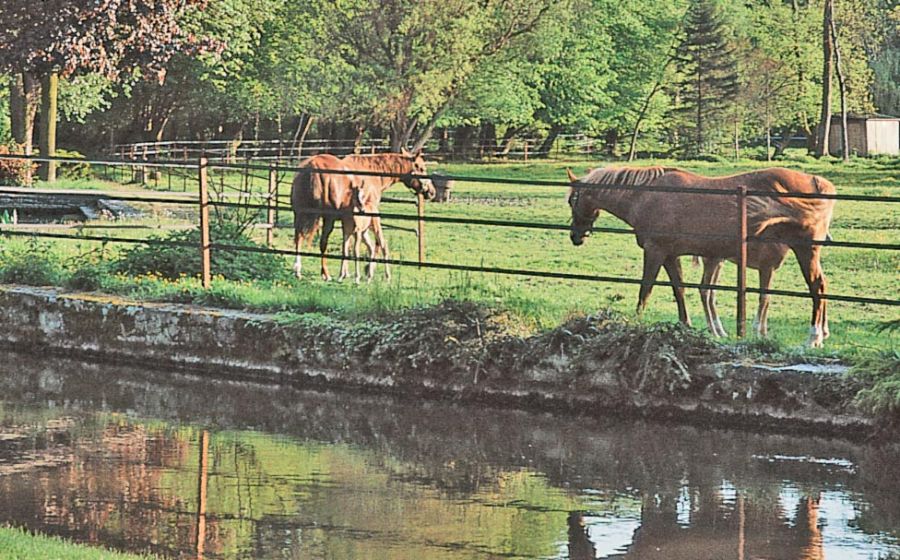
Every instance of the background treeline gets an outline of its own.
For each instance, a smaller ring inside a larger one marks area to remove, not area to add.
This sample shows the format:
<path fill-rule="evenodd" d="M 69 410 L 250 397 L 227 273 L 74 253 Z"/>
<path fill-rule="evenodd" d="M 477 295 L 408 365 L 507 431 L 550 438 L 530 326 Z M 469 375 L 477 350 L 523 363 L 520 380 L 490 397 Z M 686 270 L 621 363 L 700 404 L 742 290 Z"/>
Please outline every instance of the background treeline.
<path fill-rule="evenodd" d="M 325 0 L 211 0 L 178 10 L 178 22 L 187 37 L 201 37 L 218 48 L 182 50 L 165 59 L 165 80 L 146 79 L 147 71 L 94 74 L 89 66 L 61 74 L 59 87 L 60 145 L 86 152 L 98 152 L 118 143 L 174 139 L 331 138 L 361 142 L 366 138 L 389 138 L 393 149 L 433 144 L 465 158 L 484 144 L 500 152 L 515 138 L 538 138 L 547 150 L 561 133 L 581 133 L 605 139 L 605 150 L 613 156 L 729 154 L 772 139 L 772 152 L 785 148 L 781 139 L 804 135 L 813 143 L 822 100 L 824 0 Z M 834 14 L 850 112 L 900 115 L 900 8 L 896 0 L 834 0 Z M 0 98 L 0 141 L 9 141 L 23 87 L 23 75 L 7 67 Z M 26 94 L 38 97 L 39 81 Z"/>

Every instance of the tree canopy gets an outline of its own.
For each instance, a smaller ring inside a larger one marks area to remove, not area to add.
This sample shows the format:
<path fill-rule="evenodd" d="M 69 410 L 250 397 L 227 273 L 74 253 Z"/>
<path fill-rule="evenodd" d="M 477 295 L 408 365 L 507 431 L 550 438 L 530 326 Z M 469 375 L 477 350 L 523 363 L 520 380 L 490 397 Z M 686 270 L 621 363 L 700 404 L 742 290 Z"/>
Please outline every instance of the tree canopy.
<path fill-rule="evenodd" d="M 632 137 L 636 153 L 729 153 L 736 141 L 814 133 L 822 96 L 822 0 L 619 0 L 308 0 L 91 0 L 86 2 L 5 0 L 0 6 L 0 69 L 10 90 L 10 107 L 24 94 L 18 74 L 58 72 L 62 78 L 60 98 L 64 140 L 84 150 L 99 150 L 111 142 L 181 138 L 297 138 L 313 127 L 317 136 L 360 140 L 365 137 L 388 137 L 393 148 L 420 146 L 434 137 L 499 146 L 515 136 L 539 137 L 547 150 L 558 134 L 581 133 L 605 137 L 610 154 L 626 155 L 619 138 Z M 835 19 L 846 78 L 849 111 L 860 113 L 900 111 L 896 84 L 900 62 L 900 11 L 893 0 L 835 0 Z"/>

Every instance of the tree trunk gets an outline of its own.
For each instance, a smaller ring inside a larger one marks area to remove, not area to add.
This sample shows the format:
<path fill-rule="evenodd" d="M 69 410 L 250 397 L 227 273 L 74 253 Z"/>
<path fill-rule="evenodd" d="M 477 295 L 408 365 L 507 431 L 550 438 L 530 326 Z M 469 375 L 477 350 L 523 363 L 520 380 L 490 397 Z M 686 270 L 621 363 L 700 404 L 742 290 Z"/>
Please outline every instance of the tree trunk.
<path fill-rule="evenodd" d="M 824 59 L 822 80 L 823 88 L 820 127 L 818 132 L 815 153 L 816 157 L 821 157 L 829 153 L 829 139 L 832 110 L 831 105 L 833 69 L 833 45 L 831 37 L 831 25 L 833 18 L 833 0 L 825 0 L 823 20 L 823 55 Z"/>
<path fill-rule="evenodd" d="M 467 125 L 456 127 L 454 132 L 453 153 L 455 158 L 467 159 L 470 157 L 472 148 L 472 142 L 474 135 L 474 127 Z"/>
<path fill-rule="evenodd" d="M 605 137 L 605 147 L 606 155 L 610 157 L 615 157 L 617 149 L 619 137 L 618 129 L 614 128 L 607 130 Z"/>
<path fill-rule="evenodd" d="M 848 130 L 846 99 L 846 88 L 845 77 L 842 69 L 841 56 L 834 19 L 830 23 L 830 32 L 833 45 L 835 60 L 835 66 L 838 78 L 842 124 L 842 134 L 841 138 L 842 150 L 842 159 L 845 163 L 850 161 L 849 137 Z"/>
<path fill-rule="evenodd" d="M 58 94 L 58 73 L 52 72 L 43 77 L 41 96 L 41 127 L 40 148 L 42 157 L 54 157 L 56 150 L 57 100 Z M 43 181 L 52 182 L 56 180 L 56 162 L 51 161 L 41 164 L 39 175 Z"/>
<path fill-rule="evenodd" d="M 555 141 L 564 128 L 557 124 L 553 124 L 550 129 L 546 137 L 536 151 L 541 156 L 545 154 L 549 154 Z"/>
<path fill-rule="evenodd" d="M 512 148 L 516 136 L 524 130 L 524 127 L 517 127 L 511 126 L 507 128 L 501 141 L 501 145 L 499 155 L 507 156 Z"/>
<path fill-rule="evenodd" d="M 23 155 L 33 155 L 33 145 L 34 127 L 40 89 L 37 79 L 31 73 L 22 73 L 16 75 L 10 84 L 10 117 L 13 139 L 20 147 Z M 29 165 L 26 170 L 25 183 L 29 186 L 32 182 L 32 170 L 33 166 Z"/>
<path fill-rule="evenodd" d="M 780 140 L 774 143 L 774 152 L 771 158 L 776 159 L 784 155 L 785 151 L 790 145 L 791 136 L 793 132 L 792 128 L 787 127 L 782 130 Z"/>
<path fill-rule="evenodd" d="M 654 85 L 650 92 L 644 101 L 638 115 L 632 130 L 629 149 L 628 158 L 629 162 L 634 160 L 636 156 L 636 144 L 640 129 L 640 128 L 648 110 L 653 97 L 655 96 L 662 87 L 662 79 L 660 78 Z"/>

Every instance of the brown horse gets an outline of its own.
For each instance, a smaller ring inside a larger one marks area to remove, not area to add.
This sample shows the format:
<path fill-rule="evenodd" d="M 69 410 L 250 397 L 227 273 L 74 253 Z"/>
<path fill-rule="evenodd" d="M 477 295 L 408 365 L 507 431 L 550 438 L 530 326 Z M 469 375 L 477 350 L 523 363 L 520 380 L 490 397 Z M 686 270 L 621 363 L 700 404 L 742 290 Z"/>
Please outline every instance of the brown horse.
<path fill-rule="evenodd" d="M 377 256 L 377 251 L 380 247 L 384 260 L 389 259 L 388 249 L 381 225 L 380 217 L 371 215 L 378 213 L 381 199 L 381 191 L 377 186 L 365 184 L 353 187 L 354 214 L 351 221 L 342 223 L 344 239 L 342 246 L 342 256 L 346 257 L 349 252 L 351 240 L 353 244 L 353 252 L 355 259 L 355 280 L 358 285 L 360 281 L 360 245 L 361 241 L 365 243 L 369 253 L 369 261 L 367 267 L 367 281 L 371 281 L 374 275 L 375 265 L 374 260 Z M 341 279 L 347 278 L 348 274 L 346 260 L 342 261 Z M 385 262 L 385 277 L 389 280 L 391 276 L 388 262 Z M 369 234 L 370 229 L 375 234 L 376 240 L 374 244 Z"/>
<path fill-rule="evenodd" d="M 834 186 L 826 179 L 782 168 L 773 168 L 720 178 L 707 178 L 678 169 L 661 167 L 635 168 L 598 168 L 579 180 L 568 171 L 572 188 L 568 199 L 572 214 L 571 239 L 574 245 L 581 245 L 601 210 L 606 210 L 631 225 L 644 252 L 643 274 L 637 309 L 643 312 L 660 268 L 665 267 L 672 283 L 681 322 L 689 324 L 682 283 L 680 255 L 698 255 L 706 260 L 705 280 L 714 280 L 722 261 L 737 259 L 739 222 L 737 197 L 713 194 L 656 192 L 640 189 L 601 188 L 605 185 L 682 187 L 733 193 L 741 185 L 749 190 L 776 193 L 812 193 L 835 194 Z M 794 252 L 813 300 L 809 346 L 820 346 L 827 333 L 825 290 L 826 282 L 820 263 L 820 246 L 808 242 L 826 240 L 835 202 L 826 199 L 749 196 L 747 200 L 748 235 L 775 243 L 748 243 L 748 266 L 760 269 L 762 291 L 770 288 L 771 274 L 783 261 L 787 246 Z M 767 297 L 759 303 L 763 321 L 768 303 Z"/>
<path fill-rule="evenodd" d="M 430 200 L 434 195 L 434 188 L 429 181 L 414 176 L 426 174 L 424 159 L 420 151 L 413 154 L 405 151 L 401 153 L 392 153 L 367 156 L 348 156 L 342 160 L 330 154 L 323 154 L 311 157 L 302 164 L 292 183 L 291 204 L 294 212 L 295 248 L 297 254 L 294 267 L 297 276 L 301 278 L 301 264 L 300 253 L 306 241 L 311 240 L 317 229 L 321 218 L 322 230 L 320 239 L 321 263 L 321 272 L 323 279 L 330 280 L 325 254 L 329 238 L 336 219 L 352 220 L 352 187 L 363 183 L 377 186 L 381 192 L 400 181 L 416 193 L 422 193 Z M 386 176 L 369 176 L 353 175 L 353 171 L 382 172 Z M 344 173 L 316 173 L 316 170 L 331 171 L 341 171 Z"/>

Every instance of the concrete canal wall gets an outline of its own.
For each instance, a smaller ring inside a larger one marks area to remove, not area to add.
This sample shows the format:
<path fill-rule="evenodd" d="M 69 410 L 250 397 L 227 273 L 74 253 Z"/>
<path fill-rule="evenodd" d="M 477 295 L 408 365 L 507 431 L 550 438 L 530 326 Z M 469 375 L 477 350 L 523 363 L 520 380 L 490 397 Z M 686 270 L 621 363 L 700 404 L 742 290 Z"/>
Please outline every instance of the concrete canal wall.
<path fill-rule="evenodd" d="M 106 295 L 67 293 L 51 288 L 0 286 L 0 302 L 5 316 L 0 325 L 0 347 L 38 355 L 46 353 L 94 360 L 125 362 L 147 368 L 183 370 L 218 378 L 235 378 L 303 387 L 351 388 L 417 398 L 456 399 L 487 404 L 578 413 L 643 416 L 716 426 L 738 426 L 758 430 L 864 437 L 876 428 L 875 421 L 856 410 L 851 401 L 858 388 L 838 371 L 800 365 L 756 366 L 674 326 L 630 328 L 604 316 L 581 319 L 539 336 L 516 336 L 505 319 L 464 304 L 448 304 L 364 323 L 343 322 L 317 314 L 286 317 L 175 304 L 135 302 Z"/>

